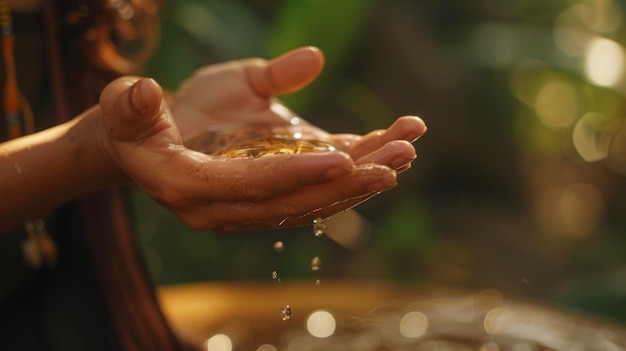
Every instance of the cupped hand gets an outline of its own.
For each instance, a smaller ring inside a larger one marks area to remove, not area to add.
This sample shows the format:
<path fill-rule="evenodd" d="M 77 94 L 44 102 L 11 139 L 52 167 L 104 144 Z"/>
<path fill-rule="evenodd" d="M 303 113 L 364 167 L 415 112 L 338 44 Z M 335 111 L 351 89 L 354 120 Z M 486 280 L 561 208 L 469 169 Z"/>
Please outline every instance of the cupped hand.
<path fill-rule="evenodd" d="M 276 100 L 275 96 L 294 92 L 306 86 L 320 74 L 324 65 L 324 56 L 319 49 L 306 46 L 269 61 L 259 58 L 244 59 L 206 66 L 198 70 L 182 84 L 176 93 L 171 109 L 184 140 L 188 140 L 212 125 L 231 124 L 247 124 L 251 123 L 284 125 L 289 123 L 293 114 Z"/>
<path fill-rule="evenodd" d="M 410 163 L 415 157 L 415 148 L 410 144 L 426 132 L 426 127 L 423 121 L 416 117 L 403 117 L 399 119 L 386 130 L 375 131 L 363 136 L 351 134 L 343 134 L 331 135 L 299 118 L 275 98 L 278 95 L 291 93 L 301 89 L 317 78 L 324 66 L 324 57 L 321 51 L 314 47 L 304 47 L 292 51 L 272 60 L 266 60 L 258 58 L 239 60 L 208 66 L 200 69 L 182 84 L 176 95 L 172 110 L 183 139 L 187 141 L 220 125 L 243 124 L 296 125 L 307 133 L 321 139 L 329 140 L 342 151 L 348 153 L 358 164 L 375 163 L 388 166 L 398 171 L 404 170 L 410 167 Z"/>
<path fill-rule="evenodd" d="M 396 186 L 396 172 L 383 164 L 407 163 L 415 156 L 409 143 L 397 140 L 398 127 L 351 140 L 344 149 L 362 157 L 355 163 L 347 152 L 338 152 L 292 155 L 280 155 L 257 159 L 247 158 L 233 159 L 211 156 L 184 148 L 181 134 L 163 97 L 163 91 L 155 81 L 143 78 L 126 77 L 119 79 L 108 85 L 101 95 L 100 105 L 104 117 L 105 131 L 101 137 L 101 144 L 104 151 L 135 184 L 179 217 L 192 229 L 226 231 L 240 229 L 267 228 L 310 224 L 311 216 L 326 217 L 354 205 L 348 199 L 358 200 Z M 398 148 L 409 150 L 404 146 L 398 147 L 395 143 L 408 144 L 412 152 L 397 152 Z M 419 124 L 418 120 L 409 118 L 400 123 Z M 382 164 L 373 164 L 367 160 L 383 160 Z"/>

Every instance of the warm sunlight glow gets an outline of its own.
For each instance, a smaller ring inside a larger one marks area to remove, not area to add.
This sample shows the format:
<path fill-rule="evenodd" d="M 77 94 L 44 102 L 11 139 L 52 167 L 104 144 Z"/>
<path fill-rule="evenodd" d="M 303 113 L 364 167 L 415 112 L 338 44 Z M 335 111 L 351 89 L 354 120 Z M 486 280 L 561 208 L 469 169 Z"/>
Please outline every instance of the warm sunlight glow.
<path fill-rule="evenodd" d="M 330 313 L 326 311 L 320 310 L 312 313 L 308 318 L 306 324 L 307 329 L 310 334 L 316 337 L 321 338 L 326 338 L 331 336 L 334 334 L 336 327 L 336 322 L 334 316 Z"/>
<path fill-rule="evenodd" d="M 620 28 L 623 22 L 623 14 L 619 5 L 613 0 L 592 0 L 581 4 L 580 6 L 581 12 L 580 13 L 582 21 L 587 28 L 596 33 L 603 33 L 612 32 Z"/>
<path fill-rule="evenodd" d="M 599 191 L 594 185 L 580 182 L 567 186 L 554 186 L 544 189 L 538 200 L 538 213 L 540 222 L 544 229 L 552 233 L 560 234 L 575 237 L 584 237 L 590 235 L 596 228 L 605 211 L 605 206 L 604 199 Z"/>
<path fill-rule="evenodd" d="M 232 351 L 233 347 L 232 341 L 227 335 L 223 334 L 217 334 L 209 338 L 206 342 L 206 351 Z"/>
<path fill-rule="evenodd" d="M 582 6 L 578 4 L 570 7 L 564 11 L 555 19 L 553 27 L 553 38 L 556 46 L 559 50 L 567 55 L 574 57 L 579 57 L 583 55 L 588 44 L 593 35 L 586 26 L 582 23 L 581 13 L 583 10 Z"/>
<path fill-rule="evenodd" d="M 354 210 L 352 209 L 339 213 L 329 218 L 326 222 L 326 235 L 342 246 L 349 249 L 357 249 L 366 241 L 365 238 L 370 234 L 370 230 L 367 225 L 367 221 L 363 218 Z"/>
<path fill-rule="evenodd" d="M 621 45 L 611 40 L 604 38 L 599 38 L 592 41 L 586 53 L 584 65 L 585 73 L 588 79 L 595 84 L 606 87 L 613 87 L 618 85 L 621 81 L 623 77 L 624 63 L 624 51 Z"/>
<path fill-rule="evenodd" d="M 598 113 L 587 113 L 577 122 L 574 128 L 572 136 L 574 146 L 579 154 L 585 161 L 590 162 L 601 160 L 606 158 L 608 154 L 608 145 L 607 140 L 602 138 L 603 129 L 599 127 L 608 117 Z"/>
<path fill-rule="evenodd" d="M 400 322 L 399 328 L 400 334 L 407 338 L 417 338 L 423 335 L 426 331 L 428 327 L 428 320 L 427 316 L 423 313 L 418 311 L 414 311 L 408 313 L 403 316 Z"/>
<path fill-rule="evenodd" d="M 255 350 L 258 351 L 277 351 L 277 349 L 274 345 L 268 344 L 264 344 L 260 346 Z"/>
<path fill-rule="evenodd" d="M 537 115 L 546 126 L 553 128 L 565 128 L 571 126 L 578 117 L 578 99 L 576 91 L 569 83 L 558 80 L 552 80 L 545 84 L 538 93 L 535 100 L 535 107 Z"/>

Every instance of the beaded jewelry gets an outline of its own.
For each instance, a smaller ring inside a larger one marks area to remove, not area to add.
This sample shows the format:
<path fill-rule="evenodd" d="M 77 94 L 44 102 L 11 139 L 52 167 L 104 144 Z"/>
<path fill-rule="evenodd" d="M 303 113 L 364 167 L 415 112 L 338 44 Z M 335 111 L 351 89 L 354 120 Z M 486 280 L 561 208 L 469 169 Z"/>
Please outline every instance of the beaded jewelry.
<path fill-rule="evenodd" d="M 3 107 L 7 126 L 7 134 L 9 139 L 14 139 L 35 132 L 34 119 L 31 108 L 26 99 L 21 95 L 18 84 L 15 63 L 14 49 L 15 41 L 11 11 L 6 0 L 0 0 L 0 21 L 2 41 L 2 58 L 5 70 L 4 95 Z M 57 249 L 56 244 L 46 230 L 45 222 L 41 219 L 26 220 L 25 227 L 28 237 L 22 244 L 22 251 L 25 260 L 32 268 L 39 269 L 44 261 L 50 266 L 55 266 L 57 255 Z M 18 164 L 14 165 L 19 168 Z"/>

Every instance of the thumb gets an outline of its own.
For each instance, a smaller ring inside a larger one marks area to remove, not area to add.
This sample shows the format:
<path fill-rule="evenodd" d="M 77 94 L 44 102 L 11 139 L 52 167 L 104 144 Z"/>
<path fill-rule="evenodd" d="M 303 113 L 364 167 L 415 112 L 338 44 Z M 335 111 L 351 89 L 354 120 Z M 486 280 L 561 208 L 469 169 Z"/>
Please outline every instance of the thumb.
<path fill-rule="evenodd" d="M 151 79 L 134 77 L 123 77 L 117 79 L 106 86 L 100 97 L 100 103 L 103 113 L 106 127 L 108 132 L 113 139 L 124 141 L 130 141 L 141 137 L 144 132 L 148 130 L 147 126 L 159 120 L 163 95 L 163 90 L 157 82 Z"/>
<path fill-rule="evenodd" d="M 324 66 L 324 56 L 321 50 L 315 47 L 305 47 L 293 50 L 270 61 L 256 61 L 257 64 L 253 64 L 246 67 L 246 72 L 249 82 L 256 93 L 262 96 L 266 96 L 281 95 L 295 92 L 306 86 L 316 79 L 320 74 Z"/>

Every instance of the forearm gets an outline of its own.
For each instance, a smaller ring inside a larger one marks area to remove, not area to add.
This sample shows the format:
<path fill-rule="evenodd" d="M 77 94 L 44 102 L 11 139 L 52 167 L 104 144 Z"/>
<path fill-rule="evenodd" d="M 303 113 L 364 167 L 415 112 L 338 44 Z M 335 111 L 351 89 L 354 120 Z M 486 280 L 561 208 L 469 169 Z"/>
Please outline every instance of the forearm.
<path fill-rule="evenodd" d="M 0 144 L 0 229 L 0 235 L 28 219 L 44 216 L 60 205 L 83 195 L 111 186 L 117 186 L 126 180 L 117 167 L 104 153 L 100 143 L 103 128 L 99 108 L 94 108 L 68 122 L 41 132 Z"/>

